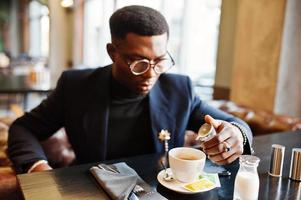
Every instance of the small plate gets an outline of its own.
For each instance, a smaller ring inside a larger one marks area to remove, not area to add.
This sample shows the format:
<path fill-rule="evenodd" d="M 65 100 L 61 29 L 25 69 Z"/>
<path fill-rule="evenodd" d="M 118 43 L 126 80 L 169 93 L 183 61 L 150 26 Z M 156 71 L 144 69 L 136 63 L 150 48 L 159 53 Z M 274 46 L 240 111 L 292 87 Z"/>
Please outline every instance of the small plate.
<path fill-rule="evenodd" d="M 202 192 L 205 192 L 214 189 L 215 187 L 199 191 L 195 192 L 190 191 L 184 188 L 184 185 L 189 184 L 187 183 L 180 182 L 175 179 L 174 179 L 171 181 L 165 181 L 163 178 L 165 174 L 165 170 L 162 170 L 158 173 L 157 178 L 158 182 L 165 187 L 176 192 L 177 192 L 185 194 L 194 194 Z M 171 169 L 169 168 L 167 169 L 168 173 L 171 172 Z"/>

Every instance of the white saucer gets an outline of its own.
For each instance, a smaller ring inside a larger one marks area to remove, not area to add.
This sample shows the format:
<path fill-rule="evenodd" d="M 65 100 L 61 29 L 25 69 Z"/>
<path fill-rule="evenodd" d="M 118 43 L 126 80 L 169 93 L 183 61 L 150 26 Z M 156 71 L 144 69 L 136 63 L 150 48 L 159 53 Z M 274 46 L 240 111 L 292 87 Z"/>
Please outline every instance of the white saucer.
<path fill-rule="evenodd" d="M 214 188 L 216 188 L 215 187 L 195 192 L 190 191 L 184 188 L 183 186 L 187 184 L 187 183 L 180 182 L 175 179 L 174 179 L 171 181 L 165 181 L 163 178 L 165 174 L 165 170 L 162 170 L 158 173 L 157 178 L 158 182 L 165 187 L 176 192 L 182 193 L 185 194 L 194 194 L 202 192 L 205 192 L 210 190 Z M 169 168 L 167 169 L 168 173 L 171 172 L 171 169 Z"/>

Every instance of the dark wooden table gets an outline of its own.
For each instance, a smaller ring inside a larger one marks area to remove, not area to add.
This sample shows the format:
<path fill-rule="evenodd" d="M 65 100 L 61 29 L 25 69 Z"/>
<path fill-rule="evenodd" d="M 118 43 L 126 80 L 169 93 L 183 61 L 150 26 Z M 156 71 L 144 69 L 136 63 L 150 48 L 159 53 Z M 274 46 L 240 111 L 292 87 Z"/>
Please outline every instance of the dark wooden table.
<path fill-rule="evenodd" d="M 28 95 L 32 93 L 42 94 L 46 94 L 52 91 L 52 87 L 51 89 L 50 84 L 48 85 L 31 85 L 28 80 L 27 76 L 17 75 L 1 75 L 0 73 L 0 94 L 2 95 L 20 95 L 23 97 L 23 108 L 25 111 L 28 107 Z M 7 101 L 8 106 L 9 108 L 10 100 L 9 96 L 8 96 Z"/>
<path fill-rule="evenodd" d="M 301 200 L 301 183 L 294 181 L 288 179 L 289 172 L 291 151 L 293 147 L 301 147 L 301 131 L 297 132 L 292 132 L 278 133 L 254 138 L 254 147 L 256 155 L 261 159 L 258 169 L 260 180 L 260 184 L 259 199 L 296 199 Z M 45 172 L 18 175 L 18 177 L 24 197 L 29 200 L 41 199 L 45 200 L 50 199 L 109 199 L 101 188 L 97 184 L 90 174 L 88 170 L 93 164 L 83 165 L 68 167 Z M 233 199 L 234 180 L 239 166 L 238 161 L 224 167 L 231 171 L 232 175 L 228 177 L 220 177 L 221 184 L 222 188 L 217 188 L 208 192 L 191 195 L 178 194 L 165 188 L 158 183 L 156 177 L 161 168 L 159 163 L 160 155 L 153 154 L 123 159 L 107 162 L 112 163 L 119 161 L 123 161 L 136 170 L 141 177 L 155 189 L 169 199 L 191 199 Z M 281 144 L 286 146 L 285 159 L 283 169 L 283 174 L 282 178 L 276 178 L 272 177 L 267 174 L 269 167 L 271 145 L 275 143 Z M 216 166 L 207 160 L 205 170 L 221 170 L 221 167 Z"/>

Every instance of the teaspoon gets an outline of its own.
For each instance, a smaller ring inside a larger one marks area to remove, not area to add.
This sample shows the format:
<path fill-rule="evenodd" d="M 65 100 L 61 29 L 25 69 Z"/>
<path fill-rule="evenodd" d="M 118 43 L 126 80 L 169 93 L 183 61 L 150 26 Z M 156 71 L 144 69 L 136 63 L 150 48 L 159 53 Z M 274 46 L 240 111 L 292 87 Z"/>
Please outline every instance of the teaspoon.
<path fill-rule="evenodd" d="M 164 174 L 163 179 L 168 182 L 173 180 L 173 178 L 172 174 L 168 173 L 167 169 L 163 161 L 161 159 L 161 164 L 164 169 Z"/>

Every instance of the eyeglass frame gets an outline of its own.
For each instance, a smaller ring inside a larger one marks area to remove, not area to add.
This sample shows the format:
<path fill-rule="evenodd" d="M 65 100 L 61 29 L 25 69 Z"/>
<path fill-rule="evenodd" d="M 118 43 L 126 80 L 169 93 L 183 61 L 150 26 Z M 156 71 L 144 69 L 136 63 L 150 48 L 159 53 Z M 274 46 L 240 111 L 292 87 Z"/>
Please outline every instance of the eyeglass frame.
<path fill-rule="evenodd" d="M 138 60 L 134 60 L 133 62 L 126 62 L 126 58 L 124 58 L 124 55 L 116 49 L 123 59 L 123 60 L 128 66 L 133 74 L 137 76 L 146 73 L 150 68 L 151 67 L 158 75 L 166 72 L 170 69 L 175 65 L 175 62 L 170 53 L 167 51 L 165 55 L 167 54 L 170 57 L 168 58 L 163 58 L 154 63 L 150 63 L 155 61 L 147 59 L 146 58 Z M 163 61 L 164 60 L 171 60 L 172 64 L 168 69 L 163 72 L 157 72 L 156 67 L 159 62 Z M 147 63 L 148 63 L 148 67 L 142 72 L 140 72 L 138 73 L 133 71 L 134 66 L 138 63 L 143 61 Z"/>

